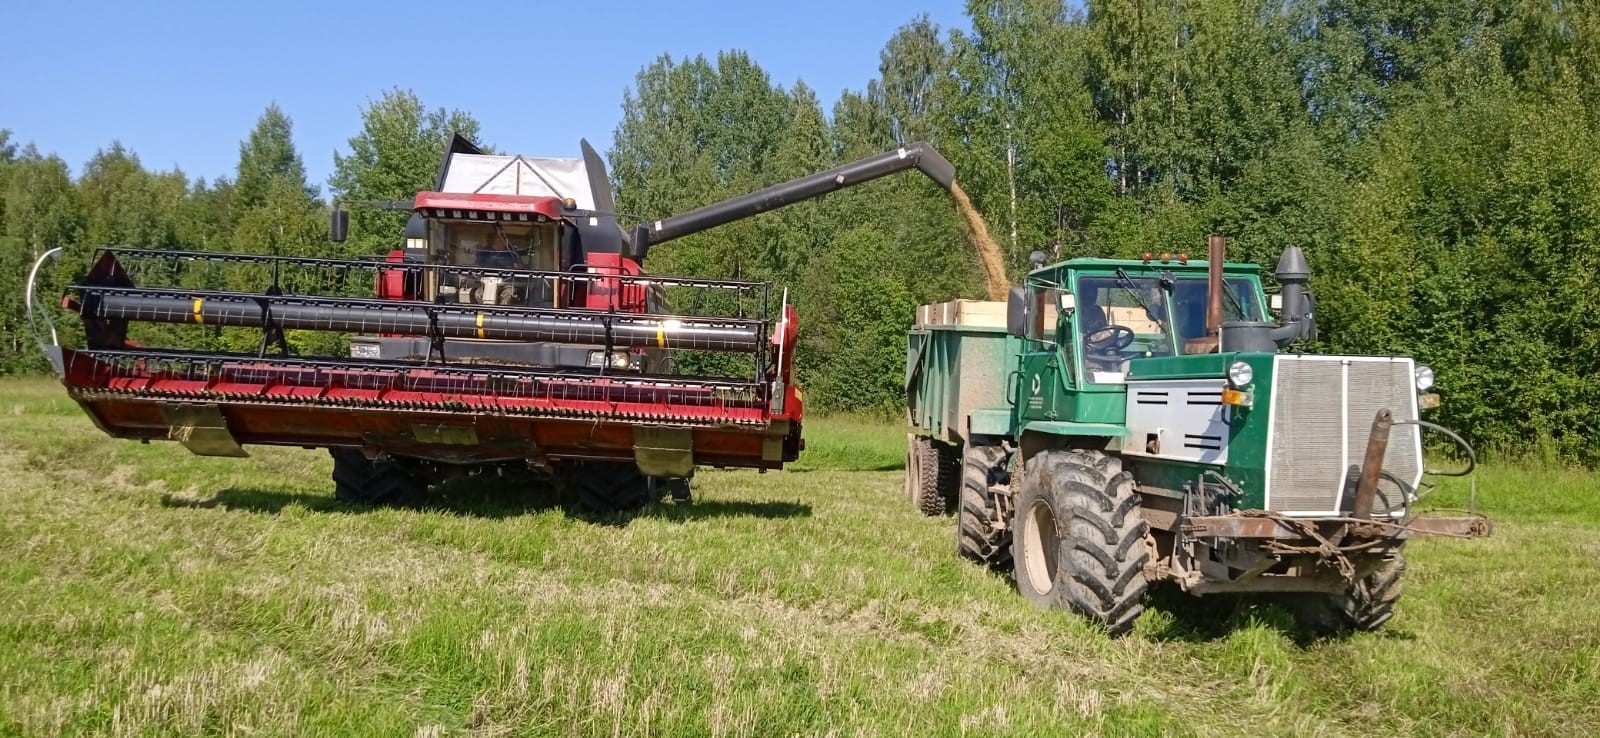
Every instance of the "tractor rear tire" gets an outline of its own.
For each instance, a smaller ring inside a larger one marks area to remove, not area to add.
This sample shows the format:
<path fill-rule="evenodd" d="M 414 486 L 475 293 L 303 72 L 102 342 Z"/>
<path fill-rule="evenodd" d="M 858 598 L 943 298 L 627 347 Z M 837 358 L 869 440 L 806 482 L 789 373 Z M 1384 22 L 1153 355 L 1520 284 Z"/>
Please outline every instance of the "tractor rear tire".
<path fill-rule="evenodd" d="M 369 459 L 360 451 L 348 449 L 329 449 L 334 462 L 332 476 L 335 486 L 335 499 L 348 503 L 371 506 L 412 506 L 420 503 L 426 495 L 428 485 L 425 479 L 400 461 L 386 458 L 377 460 Z"/>
<path fill-rule="evenodd" d="M 630 462 L 572 461 L 558 465 L 558 473 L 565 486 L 576 493 L 580 505 L 589 512 L 600 515 L 621 512 L 633 512 L 652 502 L 652 491 L 654 487 L 636 465 Z"/>
<path fill-rule="evenodd" d="M 963 483 L 957 509 L 957 549 L 961 556 L 996 570 L 1010 570 L 1012 563 L 1012 533 L 1002 516 L 999 497 L 1009 494 L 1010 477 L 1004 466 L 1007 454 L 1001 446 L 968 444 L 963 453 Z"/>
<path fill-rule="evenodd" d="M 956 497 L 960 474 L 960 459 L 957 447 L 935 441 L 925 436 L 912 434 L 908 441 L 908 452 L 906 490 L 912 505 L 926 516 L 936 516 L 944 514 Z"/>
<path fill-rule="evenodd" d="M 1143 597 L 1149 585 L 1144 570 L 1151 554 L 1146 543 L 1148 527 L 1141 514 L 1139 496 L 1134 492 L 1132 475 L 1121 470 L 1121 460 L 1097 451 L 1081 450 L 1044 451 L 1029 462 L 1015 507 L 1012 528 L 1017 587 L 1026 599 L 1043 608 L 1070 610 L 1104 627 L 1113 637 L 1128 633 L 1143 609 Z"/>
<path fill-rule="evenodd" d="M 1341 634 L 1355 631 L 1368 632 L 1377 631 L 1392 618 L 1394 607 L 1403 592 L 1403 576 L 1407 567 L 1403 554 L 1396 553 L 1393 557 L 1385 560 L 1378 568 L 1359 580 L 1343 595 L 1313 595 L 1298 601 L 1295 614 L 1302 630 L 1315 637 Z"/>

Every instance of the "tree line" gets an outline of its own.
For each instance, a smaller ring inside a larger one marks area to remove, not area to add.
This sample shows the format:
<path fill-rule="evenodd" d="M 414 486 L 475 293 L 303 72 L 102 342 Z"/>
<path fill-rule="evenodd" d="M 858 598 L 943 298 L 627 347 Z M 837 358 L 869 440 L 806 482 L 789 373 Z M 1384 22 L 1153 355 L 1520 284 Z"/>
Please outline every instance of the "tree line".
<path fill-rule="evenodd" d="M 624 225 L 674 213 L 916 140 L 928 140 L 951 160 L 1018 278 L 1034 249 L 1062 258 L 1201 249 L 1208 232 L 1230 236 L 1230 258 L 1272 265 L 1284 246 L 1304 246 L 1313 266 L 1324 352 L 1411 354 L 1435 368 L 1446 400 L 1438 419 L 1488 447 L 1524 454 L 1532 448 L 1589 463 L 1600 457 L 1588 440 L 1600 434 L 1600 333 L 1591 326 L 1600 288 L 1600 7 L 1564 0 L 1254 0 L 997 0 L 968 2 L 966 28 L 941 29 L 924 17 L 912 19 L 883 46 L 877 77 L 826 104 L 804 81 L 778 82 L 745 52 L 653 60 L 628 89 L 608 155 Z M 698 276 L 772 279 L 802 313 L 801 377 L 813 408 L 890 411 L 901 405 L 905 331 L 917 304 L 984 294 L 966 230 L 944 193 L 913 175 L 902 175 L 668 244 L 651 252 L 651 271 Z M 101 151 L 73 179 L 66 164 L 0 133 L 0 275 L 19 282 L 33 256 L 49 246 L 103 244 L 358 256 L 384 251 L 397 241 L 405 214 L 356 210 L 348 243 L 329 245 L 321 189 L 307 181 L 287 115 L 271 106 L 242 144 L 235 174 L 207 183 L 174 171 L 150 171 L 118 144 Z M 410 92 L 394 89 L 370 105 L 328 183 L 329 195 L 353 199 L 406 199 L 430 185 L 451 130 L 477 138 L 479 125 L 467 112 L 429 109 Z M 16 289 L 0 291 L 0 373 L 39 370 Z"/>

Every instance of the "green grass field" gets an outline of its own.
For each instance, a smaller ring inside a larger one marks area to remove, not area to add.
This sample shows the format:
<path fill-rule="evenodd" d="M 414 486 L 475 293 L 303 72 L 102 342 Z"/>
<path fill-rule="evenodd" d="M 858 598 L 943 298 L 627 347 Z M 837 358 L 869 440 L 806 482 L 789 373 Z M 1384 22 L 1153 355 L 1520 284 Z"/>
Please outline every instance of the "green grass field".
<path fill-rule="evenodd" d="M 457 488 L 430 509 L 367 511 L 332 500 L 325 452 L 257 448 L 244 460 L 197 458 L 173 444 L 142 445 L 105 438 L 53 382 L 7 381 L 0 391 L 0 735 L 825 735 L 1600 735 L 1600 475 L 1494 467 L 1480 475 L 1481 504 L 1499 523 L 1495 537 L 1480 541 L 1432 540 L 1413 543 L 1408 593 L 1386 631 L 1306 644 L 1297 642 L 1285 612 L 1245 601 L 1162 599 L 1126 639 L 1112 640 L 1070 617 L 1032 609 L 1006 581 L 956 559 L 951 519 L 917 516 L 901 494 L 902 428 L 868 421 L 816 421 L 808 426 L 810 449 L 796 469 L 782 473 L 702 472 L 692 506 L 662 504 L 623 524 L 589 522 L 566 507 L 504 491 Z M 1459 485 L 1436 495 L 1441 506 L 1465 505 Z"/>

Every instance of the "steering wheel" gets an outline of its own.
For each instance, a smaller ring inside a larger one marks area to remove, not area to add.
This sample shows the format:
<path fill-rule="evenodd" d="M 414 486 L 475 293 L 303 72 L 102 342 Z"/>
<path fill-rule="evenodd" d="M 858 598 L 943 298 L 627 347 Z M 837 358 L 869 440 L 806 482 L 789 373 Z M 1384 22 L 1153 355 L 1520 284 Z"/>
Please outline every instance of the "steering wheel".
<path fill-rule="evenodd" d="M 1085 335 L 1083 340 L 1086 352 L 1108 356 L 1117 355 L 1135 341 L 1136 335 L 1130 328 L 1120 325 L 1108 325 Z"/>

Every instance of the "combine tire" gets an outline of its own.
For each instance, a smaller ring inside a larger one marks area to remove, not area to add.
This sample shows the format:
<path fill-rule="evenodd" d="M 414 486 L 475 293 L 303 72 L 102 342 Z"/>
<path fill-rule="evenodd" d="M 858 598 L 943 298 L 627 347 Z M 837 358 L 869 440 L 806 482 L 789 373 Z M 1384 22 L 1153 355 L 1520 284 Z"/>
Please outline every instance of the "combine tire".
<path fill-rule="evenodd" d="M 427 492 L 427 482 L 401 462 L 392 459 L 370 460 L 360 451 L 345 449 L 329 449 L 334 461 L 332 477 L 335 484 L 335 498 L 346 503 L 374 506 L 405 506 L 419 504 Z"/>
<path fill-rule="evenodd" d="M 937 516 L 947 511 L 957 492 L 960 460 L 955 447 L 934 441 L 928 437 L 912 434 L 908 439 L 907 473 L 905 485 L 907 494 L 913 506 L 927 516 Z"/>
<path fill-rule="evenodd" d="M 636 511 L 651 502 L 653 486 L 634 463 L 618 462 L 585 461 L 564 463 L 560 468 L 560 475 L 566 487 L 576 493 L 580 505 L 591 513 L 600 514 Z"/>
<path fill-rule="evenodd" d="M 1008 570 L 1012 563 L 1012 536 L 1002 517 L 999 496 L 1008 493 L 1010 479 L 1005 468 L 1006 452 L 1002 447 L 989 445 L 967 445 L 963 455 L 963 482 L 957 510 L 957 548 L 961 556 L 997 570 Z"/>
<path fill-rule="evenodd" d="M 1303 630 L 1314 636 L 1334 635 L 1356 631 L 1371 632 L 1380 629 L 1393 615 L 1393 608 L 1403 592 L 1403 577 L 1406 567 L 1403 555 L 1397 554 L 1382 563 L 1377 569 L 1361 579 L 1342 595 L 1313 595 L 1298 601 L 1295 613 Z"/>
<path fill-rule="evenodd" d="M 1132 476 L 1121 469 L 1121 461 L 1095 450 L 1045 451 L 1028 463 L 1013 515 L 1014 551 L 1017 587 L 1026 599 L 1046 609 L 1067 609 L 1105 627 L 1114 637 L 1128 633 L 1143 609 L 1142 599 L 1148 585 L 1144 570 L 1150 554 L 1145 542 L 1147 526 L 1141 515 L 1139 496 L 1133 491 Z"/>

